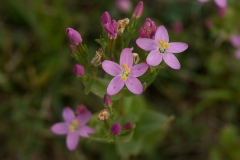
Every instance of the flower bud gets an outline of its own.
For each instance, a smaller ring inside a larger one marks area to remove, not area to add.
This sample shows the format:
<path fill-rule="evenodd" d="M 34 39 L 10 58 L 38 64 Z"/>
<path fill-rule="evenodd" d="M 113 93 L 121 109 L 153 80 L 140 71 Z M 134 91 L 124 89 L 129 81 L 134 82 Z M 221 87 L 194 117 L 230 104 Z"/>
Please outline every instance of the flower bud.
<path fill-rule="evenodd" d="M 132 53 L 133 58 L 133 62 L 135 65 L 139 63 L 138 62 L 140 61 L 139 55 L 136 53 Z"/>
<path fill-rule="evenodd" d="M 104 105 L 107 107 L 111 107 L 112 105 L 112 101 L 109 95 L 107 94 L 105 94 L 104 97 Z"/>
<path fill-rule="evenodd" d="M 101 23 L 103 27 L 104 25 L 105 24 L 109 22 L 111 22 L 111 18 L 109 13 L 105 11 L 101 16 Z"/>
<path fill-rule="evenodd" d="M 84 67 L 81 65 L 77 64 L 73 67 L 73 71 L 77 77 L 80 77 L 84 75 Z"/>
<path fill-rule="evenodd" d="M 181 33 L 183 30 L 183 24 L 180 22 L 176 22 L 172 24 L 172 28 L 173 32 L 175 32 L 177 34 Z"/>
<path fill-rule="evenodd" d="M 127 130 L 131 130 L 133 127 L 133 123 L 129 122 L 128 122 L 124 124 L 124 129 Z"/>
<path fill-rule="evenodd" d="M 226 8 L 218 7 L 218 15 L 222 18 L 225 16 L 226 12 Z"/>
<path fill-rule="evenodd" d="M 121 125 L 117 123 L 118 124 L 113 124 L 111 127 L 110 132 L 112 135 L 116 135 L 116 136 L 120 134 L 122 130 L 122 126 Z"/>
<path fill-rule="evenodd" d="M 104 121 L 108 119 L 110 114 L 109 115 L 109 111 L 106 109 L 105 109 L 101 111 L 98 116 L 98 120 L 100 121 Z"/>
<path fill-rule="evenodd" d="M 140 37 L 143 38 L 154 38 L 156 30 L 157 30 L 157 25 L 156 27 L 154 20 L 153 22 L 150 18 L 146 18 L 146 20 L 145 20 L 143 25 L 138 32 Z"/>
<path fill-rule="evenodd" d="M 140 18 L 143 12 L 143 10 L 144 6 L 142 1 L 140 1 L 135 8 L 133 15 L 133 18 L 137 18 L 136 19 Z"/>
<path fill-rule="evenodd" d="M 119 10 L 125 13 L 129 12 L 131 10 L 132 6 L 132 4 L 130 0 L 116 0 L 116 5 Z"/>
<path fill-rule="evenodd" d="M 72 54 L 76 54 L 77 53 L 77 49 L 76 46 L 72 45 L 70 45 L 70 50 Z"/>
<path fill-rule="evenodd" d="M 79 115 L 85 113 L 87 110 L 88 112 L 88 110 L 85 105 L 78 105 L 75 111 L 76 114 Z"/>
<path fill-rule="evenodd" d="M 67 34 L 70 41 L 76 45 L 77 45 L 82 42 L 82 39 L 80 34 L 75 30 L 71 28 L 67 28 L 66 31 Z"/>

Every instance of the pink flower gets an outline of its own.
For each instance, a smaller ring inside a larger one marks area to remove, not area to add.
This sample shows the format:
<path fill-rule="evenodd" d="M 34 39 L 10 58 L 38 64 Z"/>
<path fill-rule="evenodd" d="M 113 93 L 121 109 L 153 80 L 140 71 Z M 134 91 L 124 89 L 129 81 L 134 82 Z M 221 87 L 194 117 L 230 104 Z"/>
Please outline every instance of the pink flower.
<path fill-rule="evenodd" d="M 169 43 L 169 38 L 168 33 L 165 27 L 163 26 L 159 26 L 156 32 L 155 36 L 155 40 L 146 38 L 138 38 L 136 41 L 137 45 L 144 50 L 149 51 L 151 51 L 147 57 L 146 62 L 151 66 L 156 66 L 160 64 L 162 60 L 163 59 L 167 65 L 174 69 L 180 69 L 180 64 L 178 60 L 172 53 L 179 53 L 185 51 L 188 47 L 189 46 L 185 43 L 179 42 L 173 42 Z"/>
<path fill-rule="evenodd" d="M 56 134 L 58 135 L 62 135 L 67 134 L 66 142 L 67 146 L 67 148 L 71 151 L 75 149 L 76 149 L 79 140 L 79 136 L 86 138 L 90 138 L 88 134 L 93 133 L 96 131 L 92 128 L 88 126 L 86 126 L 86 124 L 89 120 L 91 116 L 91 113 L 85 114 L 84 116 L 80 115 L 76 117 L 72 109 L 68 107 L 65 107 L 62 112 L 63 116 L 64 122 L 55 123 L 55 124 L 51 126 L 51 131 Z"/>
<path fill-rule="evenodd" d="M 120 57 L 120 65 L 112 61 L 106 60 L 102 62 L 102 67 L 104 71 L 113 76 L 115 76 L 110 82 L 107 89 L 107 93 L 110 95 L 113 95 L 117 93 L 123 88 L 124 84 L 125 84 L 130 91 L 135 94 L 140 94 L 143 92 L 143 88 L 141 82 L 135 77 L 138 77 L 142 75 L 147 71 L 148 67 L 149 66 L 145 63 L 141 63 L 134 66 L 133 65 L 133 59 L 132 52 L 129 47 L 122 50 Z"/>
<path fill-rule="evenodd" d="M 77 77 L 79 77 L 83 76 L 85 72 L 84 71 L 84 67 L 81 65 L 77 64 L 73 67 L 73 71 Z"/>
<path fill-rule="evenodd" d="M 227 6 L 227 0 L 214 0 L 214 1 L 218 7 L 222 8 L 226 8 Z M 202 3 L 209 1 L 210 0 L 197 0 Z"/>
<path fill-rule="evenodd" d="M 237 51 L 235 52 L 235 56 L 240 59 L 240 35 L 232 35 L 230 38 L 230 40 L 231 44 L 237 48 Z"/>
<path fill-rule="evenodd" d="M 130 0 L 116 0 L 116 5 L 120 11 L 125 12 L 129 12 L 131 10 L 132 6 L 132 4 Z"/>

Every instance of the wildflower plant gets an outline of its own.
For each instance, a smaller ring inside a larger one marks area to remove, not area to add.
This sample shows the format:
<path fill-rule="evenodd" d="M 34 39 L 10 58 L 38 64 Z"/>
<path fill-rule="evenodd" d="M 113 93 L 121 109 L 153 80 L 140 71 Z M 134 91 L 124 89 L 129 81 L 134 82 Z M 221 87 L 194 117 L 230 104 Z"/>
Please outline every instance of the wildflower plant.
<path fill-rule="evenodd" d="M 137 4 L 131 18 L 124 18 L 120 20 L 114 20 L 106 10 L 99 18 L 101 22 L 102 29 L 102 33 L 99 38 L 95 40 L 99 45 L 99 49 L 96 52 L 95 56 L 89 61 L 89 51 L 87 46 L 84 42 L 84 38 L 75 30 L 71 28 L 66 29 L 67 36 L 72 43 L 70 46 L 71 56 L 78 62 L 73 66 L 73 71 L 78 79 L 82 82 L 85 87 L 84 91 L 86 95 L 91 92 L 103 99 L 103 108 L 99 113 L 95 113 L 92 117 L 89 124 L 94 129 L 87 128 L 84 122 L 84 137 L 80 125 L 81 121 L 76 121 L 71 112 L 71 118 L 66 120 L 65 115 L 66 109 L 64 109 L 64 120 L 65 130 L 60 134 L 67 134 L 67 145 L 69 150 L 75 150 L 77 143 L 71 144 L 69 138 L 69 134 L 73 135 L 72 131 L 78 132 L 72 139 L 78 140 L 77 135 L 94 140 L 109 143 L 117 143 L 119 149 L 123 147 L 123 143 L 134 146 L 136 142 L 144 142 L 144 136 L 155 131 L 160 131 L 160 125 L 166 126 L 174 117 L 169 118 L 159 113 L 151 111 L 141 96 L 141 95 L 155 79 L 162 68 L 167 65 L 174 69 L 180 69 L 180 64 L 178 60 L 173 54 L 185 51 L 188 47 L 187 43 L 179 42 L 169 42 L 169 38 L 167 30 L 163 25 L 157 26 L 154 21 L 149 18 L 145 20 L 141 27 L 139 21 L 144 9 L 144 5 L 142 1 Z M 78 117 L 81 117 L 83 111 L 87 110 L 86 107 L 78 106 L 76 112 Z M 61 127 L 58 123 L 52 127 L 52 131 L 57 134 Z M 133 37 L 134 33 L 138 33 L 139 37 Z"/>

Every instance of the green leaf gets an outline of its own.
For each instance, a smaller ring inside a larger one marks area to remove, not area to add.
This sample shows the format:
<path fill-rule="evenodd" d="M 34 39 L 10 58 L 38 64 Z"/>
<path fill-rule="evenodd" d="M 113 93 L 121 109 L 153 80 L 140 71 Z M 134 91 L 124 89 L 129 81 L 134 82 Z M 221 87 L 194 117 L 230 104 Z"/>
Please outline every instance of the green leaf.
<path fill-rule="evenodd" d="M 85 87 L 84 92 L 85 94 L 89 94 L 89 93 L 91 90 L 94 84 L 96 79 L 93 77 L 91 77 L 89 81 L 87 83 Z"/>

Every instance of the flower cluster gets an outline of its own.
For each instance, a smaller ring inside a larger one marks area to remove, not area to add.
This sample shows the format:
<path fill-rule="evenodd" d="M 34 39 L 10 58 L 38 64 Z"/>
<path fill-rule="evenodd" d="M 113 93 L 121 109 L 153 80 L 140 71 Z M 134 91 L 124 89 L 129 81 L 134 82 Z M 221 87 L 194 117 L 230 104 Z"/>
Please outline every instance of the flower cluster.
<path fill-rule="evenodd" d="M 119 136 L 122 134 L 129 134 L 135 127 L 134 122 L 127 122 L 123 126 L 118 122 L 122 122 L 122 120 L 118 120 L 116 114 L 111 96 L 117 94 L 122 97 L 126 94 L 131 95 L 124 90 L 120 92 L 123 88 L 127 88 L 131 93 L 139 95 L 153 82 L 156 77 L 156 75 L 163 66 L 162 59 L 169 66 L 174 69 L 180 69 L 180 63 L 173 53 L 179 53 L 185 51 L 188 47 L 187 43 L 179 42 L 169 42 L 169 36 L 167 30 L 163 25 L 157 26 L 155 22 L 150 18 L 146 18 L 142 26 L 138 28 L 138 23 L 144 8 L 143 2 L 142 1 L 137 4 L 131 18 L 131 19 L 126 18 L 119 20 L 112 19 L 109 13 L 106 10 L 100 17 L 103 32 L 99 39 L 95 40 L 100 46 L 92 60 L 89 63 L 88 58 L 89 53 L 87 46 L 81 42 L 83 42 L 81 35 L 75 30 L 71 28 L 66 28 L 66 33 L 69 39 L 73 44 L 70 45 L 71 56 L 79 63 L 73 66 L 73 71 L 78 79 L 80 79 L 85 87 L 84 91 L 87 95 L 90 91 L 102 97 L 104 101 L 105 108 L 98 115 L 98 120 L 108 128 L 108 133 L 107 137 L 112 137 Z M 68 107 L 64 108 L 63 113 L 64 122 L 54 124 L 51 128 L 52 132 L 56 134 L 67 134 L 67 138 L 66 142 L 69 150 L 73 150 L 77 147 L 79 136 L 86 138 L 89 138 L 89 134 L 96 132 L 93 128 L 86 126 L 91 116 L 91 112 L 83 105 L 79 105 L 76 110 L 76 117 L 72 110 Z M 138 31 L 139 37 L 133 40 L 136 49 L 135 52 L 133 46 L 129 46 L 132 37 L 135 31 Z M 106 73 L 106 74 L 98 74 L 98 70 L 99 68 Z M 118 3 L 126 3 L 127 1 L 119 0 Z M 98 77 L 97 75 L 103 75 L 102 77 Z M 109 77 L 108 74 L 113 77 L 114 78 Z"/>

